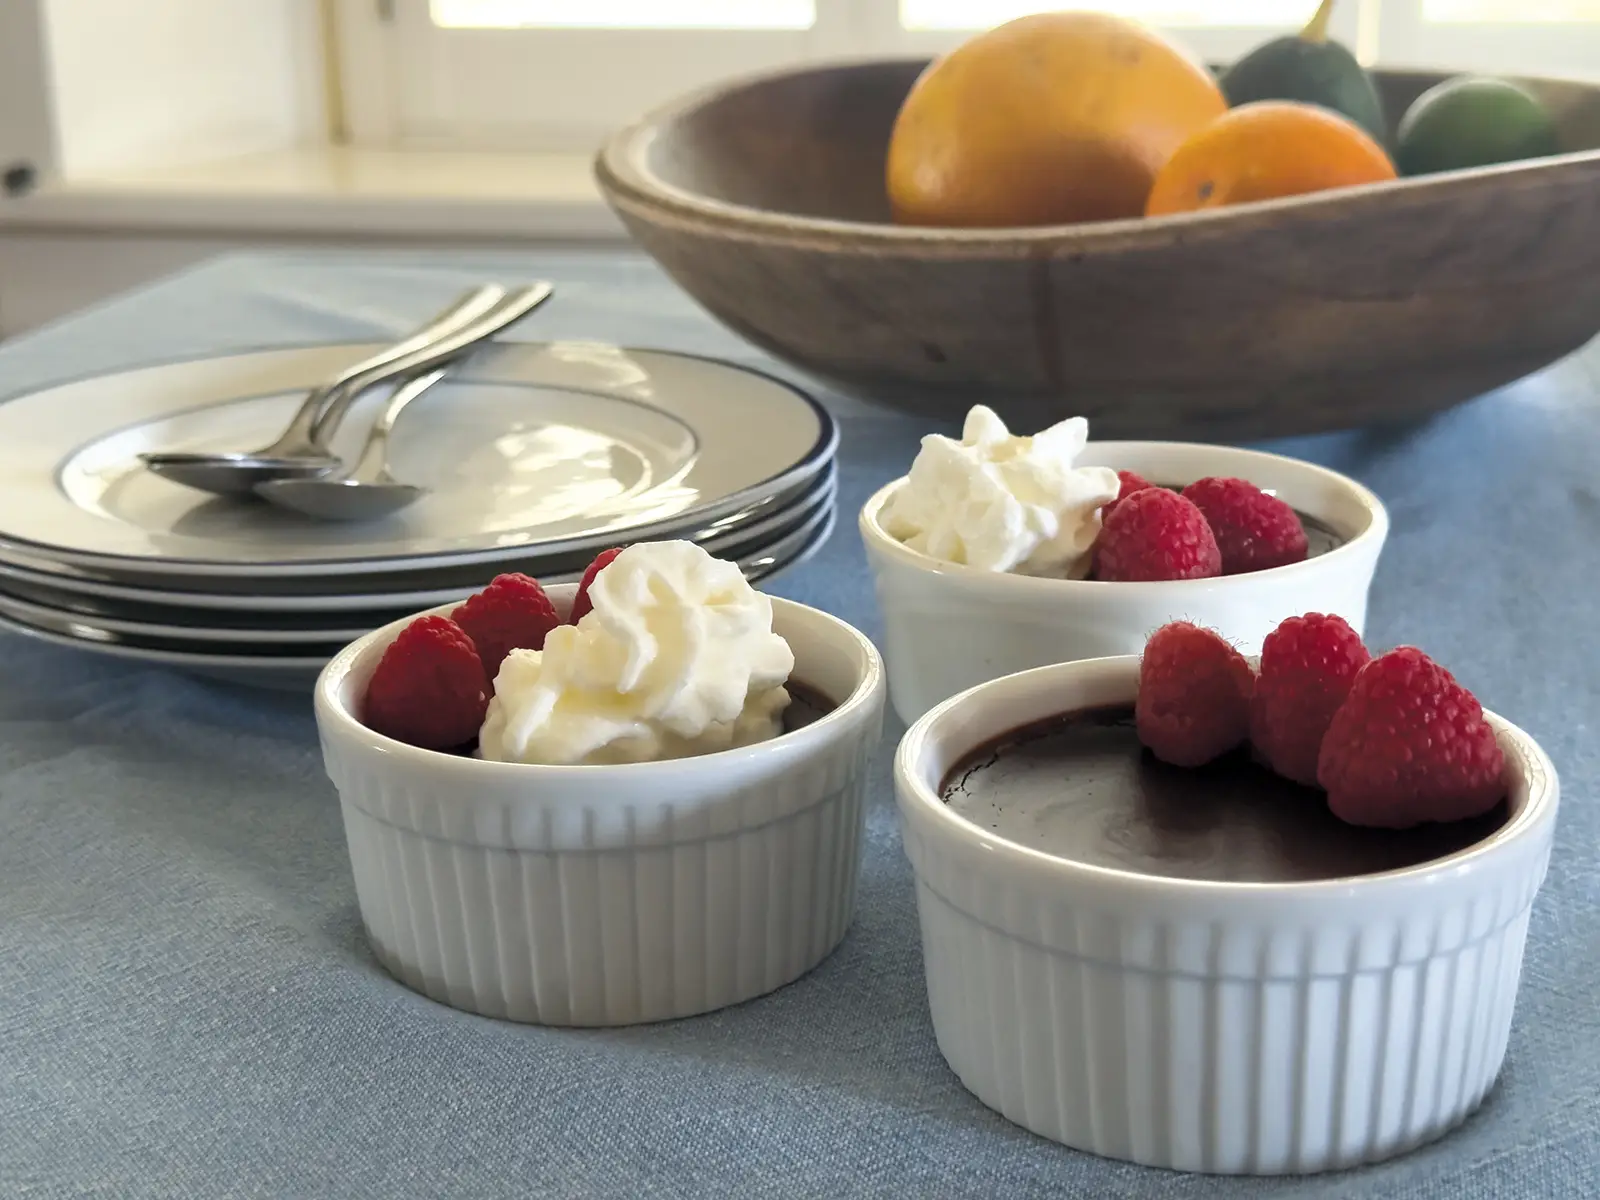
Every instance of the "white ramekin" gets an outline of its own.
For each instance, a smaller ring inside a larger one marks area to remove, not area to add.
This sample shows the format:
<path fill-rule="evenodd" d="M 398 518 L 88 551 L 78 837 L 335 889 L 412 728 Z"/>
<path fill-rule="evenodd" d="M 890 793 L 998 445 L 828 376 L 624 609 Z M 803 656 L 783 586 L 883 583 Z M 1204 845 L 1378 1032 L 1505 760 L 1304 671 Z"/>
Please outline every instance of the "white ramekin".
<path fill-rule="evenodd" d="M 316 685 L 316 715 L 328 774 L 338 789 L 361 914 L 377 958 L 401 981 L 435 1000 L 484 1015 L 550 1025 L 619 1025 L 692 1016 L 771 992 L 807 972 L 837 947 L 852 920 L 861 850 L 866 768 L 881 731 L 885 686 L 881 660 L 868 638 L 829 614 L 774 597 L 774 626 L 796 653 L 795 678 L 836 701 L 838 707 L 813 724 L 756 746 L 674 761 L 612 766 L 534 766 L 491 762 L 416 749 L 374 733 L 357 720 L 359 699 L 381 654 L 408 621 L 397 621 L 353 643 L 330 662 Z M 559 612 L 568 611 L 574 586 L 550 588 Z"/>
<path fill-rule="evenodd" d="M 1042 1136 L 1103 1156 L 1187 1171 L 1265 1174 L 1311 1172 L 1381 1160 L 1438 1137 L 1462 1121 L 1484 1098 L 1505 1056 L 1531 905 L 1546 872 L 1558 799 L 1558 780 L 1549 759 L 1523 731 L 1490 715 L 1506 755 L 1512 814 L 1504 828 L 1463 852 L 1406 870 L 1315 883 L 1233 884 L 1164 878 L 1076 863 L 1003 841 L 951 811 L 938 794 L 951 766 L 998 735 L 1052 715 L 1135 699 L 1138 658 L 1121 657 L 1043 667 L 984 684 L 937 707 L 908 730 L 895 759 L 895 780 L 906 849 L 914 869 L 930 1006 L 939 1048 L 962 1082 L 987 1105 Z"/>
<path fill-rule="evenodd" d="M 883 532 L 878 513 L 904 479 L 893 481 L 869 499 L 858 517 L 884 620 L 891 704 L 908 725 L 940 701 L 986 680 L 1056 662 L 1138 653 L 1154 628 L 1178 618 L 1215 628 L 1246 654 L 1258 654 L 1263 638 L 1287 617 L 1313 611 L 1341 614 L 1359 632 L 1363 631 L 1369 588 L 1389 527 L 1387 513 L 1375 494 L 1349 478 L 1310 463 L 1262 452 L 1199 444 L 1148 442 L 1090 442 L 1078 462 L 1132 470 L 1156 484 L 1183 485 L 1208 476 L 1238 476 L 1278 495 L 1298 510 L 1321 521 L 1346 540 L 1335 550 L 1298 564 L 1252 573 L 1204 580 L 1128 583 L 1046 579 L 992 572 L 939 561 L 912 550 Z"/>

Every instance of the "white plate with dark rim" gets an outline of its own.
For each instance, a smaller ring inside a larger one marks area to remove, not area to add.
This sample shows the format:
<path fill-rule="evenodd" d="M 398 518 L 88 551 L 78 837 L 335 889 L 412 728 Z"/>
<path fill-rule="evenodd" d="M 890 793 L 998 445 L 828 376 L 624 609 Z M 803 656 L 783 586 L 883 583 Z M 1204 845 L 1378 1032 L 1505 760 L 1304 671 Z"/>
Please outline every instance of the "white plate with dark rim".
<path fill-rule="evenodd" d="M 433 607 L 484 585 L 497 573 L 518 570 L 544 580 L 576 578 L 592 559 L 591 553 L 572 556 L 514 559 L 441 574 L 343 580 L 352 584 L 371 584 L 363 590 L 331 593 L 298 590 L 281 594 L 262 594 L 250 589 L 246 580 L 219 580 L 219 590 L 174 590 L 131 583 L 110 583 L 0 561 L 0 591 L 31 602 L 87 614 L 114 613 L 119 606 L 191 614 L 196 624 L 206 622 L 205 613 L 230 613 L 261 617 L 261 625 L 294 614 L 325 618 L 340 614 L 394 613 Z M 806 488 L 753 522 L 732 524 L 690 538 L 714 554 L 742 554 L 754 548 L 761 538 L 780 536 L 800 518 L 836 497 L 836 470 L 831 462 Z"/>
<path fill-rule="evenodd" d="M 526 548 L 526 554 L 490 562 L 436 567 L 427 570 L 311 577 L 296 576 L 255 578 L 248 575 L 172 575 L 133 568 L 87 569 L 58 562 L 0 543 L 0 590 L 13 579 L 66 589 L 80 594 L 204 608 L 244 611 L 331 611 L 411 604 L 431 595 L 439 597 L 430 604 L 417 603 L 415 607 L 431 607 L 466 589 L 480 586 L 499 572 L 515 570 L 542 577 L 581 572 L 597 551 L 555 555 L 542 553 L 539 546 Z M 816 474 L 695 530 L 671 532 L 670 536 L 704 544 L 768 526 L 836 482 L 836 464 L 829 458 Z M 657 540 L 668 535 L 636 534 L 618 540 Z"/>
<path fill-rule="evenodd" d="M 118 572 L 201 580 L 227 577 L 256 584 L 481 566 L 538 555 L 589 554 L 613 543 L 701 529 L 803 483 L 829 465 L 837 444 L 837 427 L 825 410 L 793 385 L 745 368 L 693 356 L 580 342 L 496 345 L 479 353 L 407 414 L 394 433 L 391 461 L 396 476 L 430 489 L 420 502 L 380 522 L 329 525 L 262 504 L 204 496 L 146 472 L 137 456 L 148 450 L 224 451 L 271 441 L 308 388 L 380 347 L 364 344 L 298 347 L 202 358 L 95 376 L 21 396 L 0 405 L 0 558 L 37 569 L 40 562 L 116 580 Z M 335 448 L 349 456 L 366 426 L 359 411 L 340 432 Z"/>
<path fill-rule="evenodd" d="M 43 628 L 0 611 L 0 628 L 55 645 L 175 670 L 236 685 L 291 691 L 309 690 L 324 665 L 341 646 L 318 647 L 306 654 L 298 647 L 275 647 L 265 655 L 246 645 L 223 645 L 204 652 L 160 639 L 131 638 L 76 621 L 58 628 Z M 740 561 L 741 568 L 754 584 L 807 560 L 829 540 L 837 517 L 831 506 L 811 520 L 792 540 L 793 544 L 772 548 Z"/>
<path fill-rule="evenodd" d="M 36 628 L 102 641 L 109 637 L 159 640 L 196 648 L 196 644 L 230 643 L 235 646 L 311 646 L 341 645 L 407 613 L 462 599 L 477 588 L 459 588 L 429 603 L 418 603 L 415 597 L 360 610 L 325 613 L 299 612 L 220 611 L 79 596 L 50 587 L 35 587 L 0 576 L 0 615 Z M 835 491 L 830 473 L 821 487 L 802 504 L 778 514 L 756 535 L 706 542 L 705 549 L 719 557 L 742 563 L 785 554 L 808 539 L 834 507 Z M 582 572 L 540 577 L 545 584 L 576 582 Z"/>

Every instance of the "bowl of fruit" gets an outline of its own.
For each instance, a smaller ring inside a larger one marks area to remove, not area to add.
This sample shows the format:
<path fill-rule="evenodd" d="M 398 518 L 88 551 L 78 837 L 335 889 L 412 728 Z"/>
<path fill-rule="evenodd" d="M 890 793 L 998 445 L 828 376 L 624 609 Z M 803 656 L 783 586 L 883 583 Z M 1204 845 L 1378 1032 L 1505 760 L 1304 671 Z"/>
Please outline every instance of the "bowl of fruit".
<path fill-rule="evenodd" d="M 1531 373 L 1583 345 L 1600 327 L 1600 243 L 1592 235 L 1600 184 L 1600 84 L 1365 69 L 1326 32 L 1327 3 L 1301 34 L 1272 40 L 1226 68 L 1209 69 L 1159 33 L 1119 17 L 1077 11 L 1028 16 L 977 36 L 941 59 L 810 66 L 736 82 L 678 100 L 612 136 L 595 162 L 599 185 L 638 243 L 702 306 L 756 345 L 847 392 L 929 417 L 954 420 L 979 400 L 1016 426 L 1039 428 L 1080 413 L 1107 437 L 1246 438 L 1418 419 Z"/>

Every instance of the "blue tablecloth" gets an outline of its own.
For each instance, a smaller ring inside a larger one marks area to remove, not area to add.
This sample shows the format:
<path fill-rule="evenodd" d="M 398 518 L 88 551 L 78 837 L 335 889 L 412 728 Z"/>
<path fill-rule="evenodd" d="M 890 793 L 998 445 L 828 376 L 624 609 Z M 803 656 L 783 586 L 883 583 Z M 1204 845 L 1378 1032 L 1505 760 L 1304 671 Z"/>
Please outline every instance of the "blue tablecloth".
<path fill-rule="evenodd" d="M 811 975 L 774 996 L 701 1019 L 618 1032 L 553 1032 L 465 1016 L 410 993 L 380 970 L 363 941 L 335 797 L 322 773 L 308 701 L 223 687 L 0 635 L 0 1196 L 551 1196 L 574 1197 L 1287 1196 L 1417 1198 L 1600 1196 L 1600 940 L 1593 734 L 1600 664 L 1594 597 L 1600 586 L 1600 358 L 1591 353 L 1421 426 L 1293 440 L 1275 446 L 1359 477 L 1390 504 L 1395 530 L 1375 584 L 1369 633 L 1374 646 L 1416 641 L 1451 666 L 1487 704 L 1531 730 L 1564 776 L 1563 809 L 1548 881 L 1536 908 L 1506 1072 L 1482 1111 L 1454 1136 L 1390 1165 L 1339 1176 L 1257 1181 L 1167 1175 L 1094 1159 L 1032 1137 L 966 1094 L 937 1052 L 926 1009 L 910 872 L 902 854 L 887 773 L 897 726 L 877 759 L 858 918 L 842 949 Z M 521 336 L 598 338 L 761 362 L 636 256 L 569 251 L 517 257 L 228 257 L 0 348 L 0 395 L 71 377 L 201 352 L 398 335 L 479 278 L 552 277 L 561 290 Z M 776 592 L 830 609 L 874 634 L 879 627 L 852 515 L 871 490 L 906 467 L 923 428 L 829 395 L 843 426 L 840 528 L 822 555 L 776 582 Z"/>

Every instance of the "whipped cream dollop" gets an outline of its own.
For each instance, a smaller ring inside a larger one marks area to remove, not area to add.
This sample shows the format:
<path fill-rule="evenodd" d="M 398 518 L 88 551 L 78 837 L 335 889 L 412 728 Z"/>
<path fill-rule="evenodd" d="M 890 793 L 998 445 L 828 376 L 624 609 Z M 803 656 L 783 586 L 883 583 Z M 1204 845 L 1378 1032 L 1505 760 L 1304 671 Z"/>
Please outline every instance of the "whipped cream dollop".
<path fill-rule="evenodd" d="M 906 480 L 883 507 L 879 522 L 889 535 L 915 550 L 941 560 L 991 571 L 1070 578 L 1083 578 L 1090 568 L 1090 553 L 1101 527 L 1100 508 L 1118 495 L 1119 481 L 1114 469 L 1073 465 L 1088 441 L 1088 421 L 1077 416 L 1031 436 L 1013 436 L 999 416 L 984 405 L 970 409 L 959 441 L 938 434 L 925 437 Z"/>
<path fill-rule="evenodd" d="M 588 591 L 594 608 L 575 625 L 562 625 L 550 633 L 541 651 L 513 650 L 502 663 L 480 737 L 480 755 L 488 760 L 541 764 L 602 764 L 680 758 L 751 744 L 776 736 L 790 698 L 784 686 L 795 664 L 790 646 L 772 628 L 771 600 L 751 587 L 734 564 L 719 560 L 691 542 L 677 541 L 633 544 L 597 574 Z"/>

